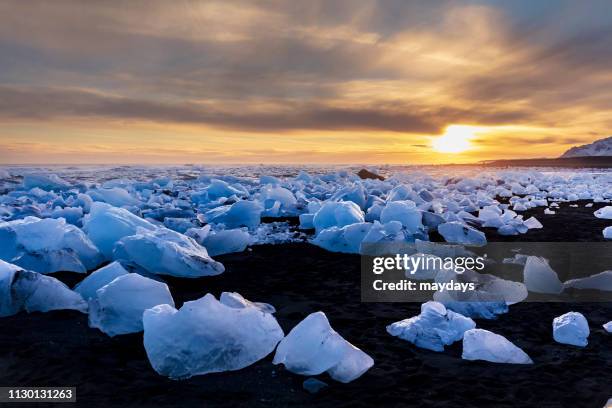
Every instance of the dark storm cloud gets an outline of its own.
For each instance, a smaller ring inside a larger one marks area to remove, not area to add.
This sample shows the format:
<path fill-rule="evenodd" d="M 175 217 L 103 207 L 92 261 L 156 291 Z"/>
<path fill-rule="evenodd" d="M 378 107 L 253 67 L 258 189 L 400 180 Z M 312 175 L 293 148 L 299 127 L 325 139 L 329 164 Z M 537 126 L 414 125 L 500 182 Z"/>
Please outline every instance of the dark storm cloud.
<path fill-rule="evenodd" d="M 239 113 L 216 111 L 191 103 L 165 103 L 105 95 L 86 91 L 39 88 L 28 89 L 0 86 L 0 117 L 8 119 L 39 119 L 77 117 L 103 117 L 119 119 L 201 124 L 211 124 L 223 127 L 261 131 L 301 129 L 352 129 L 357 130 L 378 129 L 402 132 L 437 132 L 439 128 L 433 120 L 427 122 L 427 117 L 402 112 L 381 111 L 374 108 L 346 109 L 313 105 L 309 105 L 293 109 L 289 112 L 284 111 L 268 113 L 245 112 Z"/>

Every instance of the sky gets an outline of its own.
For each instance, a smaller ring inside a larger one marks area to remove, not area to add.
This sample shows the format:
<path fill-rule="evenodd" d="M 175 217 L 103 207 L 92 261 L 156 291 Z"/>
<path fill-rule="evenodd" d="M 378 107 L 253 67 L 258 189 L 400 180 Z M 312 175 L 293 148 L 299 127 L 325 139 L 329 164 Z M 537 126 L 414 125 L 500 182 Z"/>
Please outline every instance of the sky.
<path fill-rule="evenodd" d="M 568 148 L 612 135 L 612 6 L 609 1 L 412 1 L 404 0 L 212 1 L 0 1 L 0 163 L 351 163 L 392 164 L 461 163 L 500 158 L 557 157 Z"/>

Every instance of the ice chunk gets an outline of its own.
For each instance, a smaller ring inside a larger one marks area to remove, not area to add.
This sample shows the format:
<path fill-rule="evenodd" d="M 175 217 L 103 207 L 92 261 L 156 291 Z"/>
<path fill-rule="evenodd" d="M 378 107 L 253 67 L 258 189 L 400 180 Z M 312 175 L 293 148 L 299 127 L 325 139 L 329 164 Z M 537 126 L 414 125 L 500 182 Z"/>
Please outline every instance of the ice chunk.
<path fill-rule="evenodd" d="M 441 224 L 445 223 L 446 221 L 442 215 L 434 213 L 427 211 L 423 211 L 422 214 L 422 220 L 423 224 L 429 228 L 436 230 L 435 229 Z"/>
<path fill-rule="evenodd" d="M 340 228 L 335 226 L 325 229 L 318 234 L 312 241 L 313 244 L 332 252 L 355 253 L 360 253 L 360 249 L 361 243 L 372 227 L 374 225 L 370 223 L 355 223 Z"/>
<path fill-rule="evenodd" d="M 302 375 L 316 375 L 327 371 L 333 379 L 345 383 L 355 380 L 373 366 L 374 362 L 368 355 L 348 342 L 332 329 L 326 316 L 322 311 L 311 314 L 298 324 L 291 331 L 279 344 L 273 362 L 275 364 L 284 364 L 289 371 Z"/>
<path fill-rule="evenodd" d="M 87 309 L 87 304 L 79 294 L 71 290 L 60 281 L 52 277 L 43 275 L 33 271 L 26 271 L 15 265 L 0 260 L 0 317 L 11 316 L 23 310 L 30 312 L 45 312 L 53 310 L 68 309 L 75 310 L 85 313 Z"/>
<path fill-rule="evenodd" d="M 122 266 L 120 263 L 115 261 L 93 272 L 85 278 L 85 279 L 75 286 L 74 291 L 80 294 L 86 301 L 96 296 L 96 291 L 111 282 L 118 277 L 128 273 Z"/>
<path fill-rule="evenodd" d="M 303 388 L 307 391 L 312 394 L 316 394 L 317 393 L 328 386 L 328 384 L 315 378 L 310 377 L 312 378 L 305 379 L 303 383 Z"/>
<path fill-rule="evenodd" d="M 530 229 L 539 229 L 543 228 L 543 225 L 534 217 L 530 217 L 530 218 L 525 221 L 524 220 L 524 225 L 528 227 Z"/>
<path fill-rule="evenodd" d="M 330 199 L 332 201 L 350 201 L 356 204 L 362 209 L 366 209 L 366 192 L 364 188 L 361 184 L 356 184 L 354 185 L 350 185 L 343 188 L 334 193 Z"/>
<path fill-rule="evenodd" d="M 126 190 L 122 188 L 118 187 L 112 188 L 105 188 L 89 190 L 88 189 L 87 193 L 94 201 L 107 203 L 113 206 L 118 207 L 138 205 L 140 202 L 135 198 Z"/>
<path fill-rule="evenodd" d="M 606 227 L 603 231 L 603 235 L 605 239 L 612 239 L 612 226 L 608 226 L 610 227 Z"/>
<path fill-rule="evenodd" d="M 526 298 L 528 294 L 525 285 L 519 282 L 502 279 L 493 275 L 480 273 L 470 270 L 466 270 L 462 273 L 458 273 L 450 269 L 442 269 L 435 277 L 436 282 L 448 282 L 452 281 L 465 283 L 472 282 L 476 289 L 463 292 L 459 291 L 436 291 L 433 299 L 443 304 L 449 309 L 466 316 L 489 319 L 493 319 L 499 314 L 506 313 L 509 305 L 520 302 Z"/>
<path fill-rule="evenodd" d="M 4 223 L 0 222 L 0 258 L 13 263 L 27 269 L 42 273 L 48 273 L 60 271 L 68 271 L 84 273 L 89 269 L 93 269 L 102 262 L 103 258 L 97 248 L 79 228 L 66 223 L 64 219 L 40 219 L 36 217 L 27 217 L 20 220 L 16 220 Z"/>
<path fill-rule="evenodd" d="M 483 360 L 498 363 L 523 364 L 532 364 L 533 362 L 529 356 L 521 349 L 502 336 L 483 329 L 472 329 L 464 332 L 462 358 L 468 360 Z"/>
<path fill-rule="evenodd" d="M 143 316 L 144 326 L 144 346 L 151 365 L 160 374 L 177 380 L 203 374 L 241 369 L 254 363 L 271 353 L 282 338 L 284 334 L 273 315 L 262 310 L 249 302 L 228 305 L 217 301 L 213 295 L 208 294 L 198 300 L 187 302 L 178 310 L 168 305 L 160 305 L 146 311 Z"/>
<path fill-rule="evenodd" d="M 242 190 L 230 185 L 226 182 L 222 180 L 216 179 L 212 179 L 210 184 L 205 190 L 207 193 L 209 200 L 215 200 L 224 197 L 230 197 L 234 195 L 242 197 L 247 195 L 246 191 Z"/>
<path fill-rule="evenodd" d="M 74 225 L 79 225 L 80 221 L 83 216 L 83 209 L 79 207 L 67 207 L 63 208 L 57 207 L 51 212 L 51 217 L 56 219 L 61 218 L 65 219 L 67 223 Z"/>
<path fill-rule="evenodd" d="M 552 215 L 556 214 L 556 212 L 552 210 L 548 209 L 550 208 L 545 208 L 544 210 L 544 214 L 547 215 Z"/>
<path fill-rule="evenodd" d="M 523 279 L 528 291 L 539 293 L 552 294 L 560 294 L 563 290 L 563 284 L 559 279 L 557 274 L 549 265 L 545 258 L 534 256 L 529 256 L 526 261 L 523 273 L 524 275 Z"/>
<path fill-rule="evenodd" d="M 612 270 L 608 270 L 600 273 L 583 278 L 569 280 L 564 283 L 564 288 L 589 289 L 605 291 L 612 291 Z"/>
<path fill-rule="evenodd" d="M 186 232 L 186 235 L 193 238 L 201 245 L 205 247 L 210 256 L 215 256 L 224 254 L 244 251 L 249 244 L 251 243 L 252 239 L 250 235 L 247 231 L 241 229 L 237 229 L 213 231 L 209 225 L 199 229 L 191 229 Z"/>
<path fill-rule="evenodd" d="M 205 276 L 217 275 L 225 272 L 222 264 L 212 259 L 204 247 L 200 246 L 195 240 L 177 232 L 163 228 L 152 231 L 146 230 L 139 230 L 137 234 L 123 238 L 117 243 L 113 252 L 114 259 L 125 261 L 125 264 L 140 267 L 150 273 L 191 278 Z"/>
<path fill-rule="evenodd" d="M 605 206 L 607 207 L 603 207 L 598 210 L 594 212 L 595 217 L 605 219 L 612 219 L 612 206 Z"/>
<path fill-rule="evenodd" d="M 422 219 L 422 212 L 417 209 L 414 202 L 408 200 L 406 201 L 391 201 L 386 204 L 380 215 L 380 221 L 384 224 L 393 221 L 399 221 L 410 233 L 414 234 L 423 228 Z"/>
<path fill-rule="evenodd" d="M 58 176 L 54 174 L 31 173 L 24 175 L 23 184 L 25 189 L 39 188 L 43 190 L 64 190 L 69 188 L 70 184 Z"/>
<path fill-rule="evenodd" d="M 438 231 L 448 243 L 452 243 L 468 245 L 475 245 L 479 246 L 486 245 L 487 241 L 484 233 L 471 227 L 456 221 L 455 221 L 442 224 L 438 226 Z"/>
<path fill-rule="evenodd" d="M 421 314 L 417 316 L 397 322 L 387 326 L 387 332 L 392 335 L 412 343 L 419 347 L 435 351 L 444 351 L 444 346 L 449 345 L 456 341 L 461 340 L 465 331 L 475 328 L 476 326 L 475 322 L 471 319 L 462 315 L 446 309 L 442 304 L 434 301 L 430 301 L 421 305 Z"/>
<path fill-rule="evenodd" d="M 326 202 L 315 214 L 313 220 L 313 224 L 316 230 L 317 234 L 323 230 L 334 226 L 341 227 L 351 224 L 364 222 L 364 215 L 358 205 L 350 201 L 344 202 Z"/>
<path fill-rule="evenodd" d="M 314 220 L 314 214 L 306 213 L 305 214 L 301 214 L 299 215 L 300 229 L 314 229 L 313 218 Z"/>
<path fill-rule="evenodd" d="M 100 330 L 110 336 L 139 332 L 143 330 L 143 324 L 142 317 L 145 310 L 161 304 L 166 304 L 174 306 L 174 301 L 166 284 L 142 276 L 136 273 L 130 273 L 118 277 L 106 285 L 96 291 L 96 296 L 89 300 L 89 326 Z"/>
<path fill-rule="evenodd" d="M 156 230 L 156 226 L 124 209 L 112 206 L 105 203 L 96 202 L 92 204 L 90 214 L 84 217 L 83 224 L 83 229 L 91 240 L 99 249 L 108 260 L 112 259 L 112 252 L 115 244 L 124 237 L 136 234 L 138 228 L 149 230 Z"/>
<path fill-rule="evenodd" d="M 609 321 L 603 325 L 603 327 L 608 333 L 612 333 L 612 321 Z"/>
<path fill-rule="evenodd" d="M 297 201 L 293 193 L 289 190 L 285 188 L 278 186 L 274 186 L 268 185 L 263 187 L 261 193 L 265 208 L 267 209 L 271 208 L 277 201 L 279 204 L 279 210 L 283 212 L 295 210 L 294 209 L 297 203 Z"/>
<path fill-rule="evenodd" d="M 581 347 L 585 347 L 588 343 L 587 339 L 590 333 L 588 323 L 585 317 L 581 313 L 575 312 L 569 312 L 565 314 L 554 318 L 552 326 L 553 326 L 553 337 L 555 341 L 559 343 L 573 345 Z"/>
<path fill-rule="evenodd" d="M 252 302 L 246 299 L 236 292 L 222 292 L 219 301 L 223 304 L 230 307 L 239 308 L 254 307 L 266 313 L 274 314 L 277 310 L 272 305 L 264 303 L 258 302 Z"/>
<path fill-rule="evenodd" d="M 209 223 L 224 224 L 226 228 L 237 228 L 242 227 L 255 228 L 260 224 L 262 208 L 258 202 L 242 200 L 230 205 L 219 207 L 209 211 L 204 214 L 205 221 Z"/>

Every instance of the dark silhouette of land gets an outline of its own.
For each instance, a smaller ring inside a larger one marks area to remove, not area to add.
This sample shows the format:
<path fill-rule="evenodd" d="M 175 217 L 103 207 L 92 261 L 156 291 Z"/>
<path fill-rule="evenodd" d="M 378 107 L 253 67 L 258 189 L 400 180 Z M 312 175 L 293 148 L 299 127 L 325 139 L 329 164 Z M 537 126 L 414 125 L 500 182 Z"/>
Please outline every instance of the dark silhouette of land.
<path fill-rule="evenodd" d="M 550 167 L 573 168 L 612 168 L 612 156 L 590 156 L 586 157 L 554 158 L 517 159 L 495 160 L 482 161 L 480 164 L 485 166 L 494 167 Z"/>

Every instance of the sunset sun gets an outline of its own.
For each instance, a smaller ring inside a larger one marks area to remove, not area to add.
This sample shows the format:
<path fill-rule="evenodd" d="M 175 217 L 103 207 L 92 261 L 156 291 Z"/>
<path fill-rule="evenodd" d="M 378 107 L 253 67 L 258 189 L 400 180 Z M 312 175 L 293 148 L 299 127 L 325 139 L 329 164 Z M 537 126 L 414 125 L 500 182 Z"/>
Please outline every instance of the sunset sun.
<path fill-rule="evenodd" d="M 435 151 L 442 153 L 461 153 L 472 148 L 470 141 L 474 136 L 474 128 L 470 126 L 456 125 L 451 125 L 446 128 L 445 133 L 432 141 L 432 146 Z"/>

